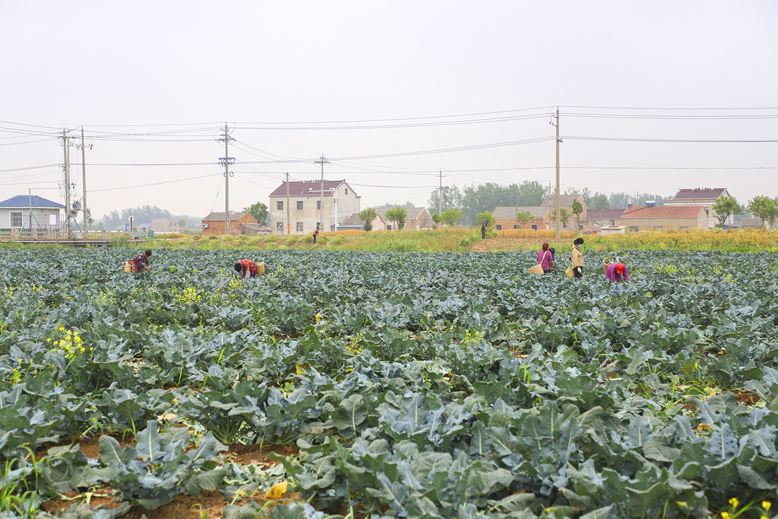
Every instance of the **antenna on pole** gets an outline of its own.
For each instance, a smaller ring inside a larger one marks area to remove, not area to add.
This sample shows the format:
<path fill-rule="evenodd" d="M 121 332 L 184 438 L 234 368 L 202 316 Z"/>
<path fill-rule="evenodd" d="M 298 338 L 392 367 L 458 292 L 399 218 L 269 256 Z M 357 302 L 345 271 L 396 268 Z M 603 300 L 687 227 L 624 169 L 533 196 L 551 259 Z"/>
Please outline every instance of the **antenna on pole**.
<path fill-rule="evenodd" d="M 230 221 L 229 198 L 229 181 L 230 177 L 234 176 L 234 173 L 229 171 L 229 165 L 234 164 L 235 159 L 229 156 L 228 145 L 229 141 L 235 140 L 230 136 L 230 132 L 226 123 L 225 122 L 224 133 L 216 140 L 220 142 L 224 140 L 225 146 L 225 157 L 219 158 L 219 163 L 225 166 L 225 170 L 224 174 L 225 180 L 225 235 L 230 235 Z"/>

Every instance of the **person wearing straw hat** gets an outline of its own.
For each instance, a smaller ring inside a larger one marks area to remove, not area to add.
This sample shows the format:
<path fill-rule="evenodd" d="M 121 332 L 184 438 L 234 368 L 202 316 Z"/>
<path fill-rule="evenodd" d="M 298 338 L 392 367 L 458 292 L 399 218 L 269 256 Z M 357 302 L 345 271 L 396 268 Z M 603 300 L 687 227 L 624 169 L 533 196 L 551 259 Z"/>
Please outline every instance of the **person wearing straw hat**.
<path fill-rule="evenodd" d="M 613 282 L 628 282 L 629 279 L 627 267 L 622 263 L 618 262 L 614 262 L 607 266 L 605 270 L 606 277 Z"/>

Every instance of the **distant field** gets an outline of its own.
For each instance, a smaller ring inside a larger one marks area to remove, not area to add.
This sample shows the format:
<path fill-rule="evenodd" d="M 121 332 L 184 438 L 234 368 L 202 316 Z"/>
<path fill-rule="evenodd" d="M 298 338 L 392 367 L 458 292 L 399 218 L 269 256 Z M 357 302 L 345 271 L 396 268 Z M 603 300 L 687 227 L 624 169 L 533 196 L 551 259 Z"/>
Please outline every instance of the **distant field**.
<path fill-rule="evenodd" d="M 428 252 L 476 252 L 522 250 L 537 250 L 545 241 L 558 250 L 567 250 L 579 234 L 565 231 L 559 241 L 554 238 L 554 231 L 528 231 L 522 230 L 490 231 L 486 240 L 481 240 L 480 231 L 466 228 L 446 228 L 437 230 L 415 231 L 377 231 L 368 233 L 361 231 L 344 231 L 321 234 L 315 246 L 311 235 L 229 236 L 192 236 L 173 234 L 157 237 L 149 244 L 158 247 L 207 249 L 270 250 L 298 249 L 382 251 L 411 252 L 415 251 Z M 717 230 L 701 230 L 628 233 L 624 235 L 595 236 L 583 236 L 585 240 L 584 250 L 600 250 L 609 252 L 621 250 L 711 250 L 733 252 L 778 251 L 778 232 L 768 232 L 760 229 L 727 231 Z"/>

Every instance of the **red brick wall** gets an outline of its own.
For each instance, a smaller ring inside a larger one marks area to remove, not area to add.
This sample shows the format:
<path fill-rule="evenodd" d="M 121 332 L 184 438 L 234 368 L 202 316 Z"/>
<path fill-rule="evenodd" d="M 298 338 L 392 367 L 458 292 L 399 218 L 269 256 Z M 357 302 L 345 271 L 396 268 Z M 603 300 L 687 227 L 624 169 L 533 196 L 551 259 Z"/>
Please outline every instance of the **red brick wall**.
<path fill-rule="evenodd" d="M 202 228 L 202 235 L 225 235 L 225 221 L 203 221 L 203 224 L 208 224 L 208 228 Z M 256 223 L 256 220 L 250 215 L 246 214 L 239 220 L 230 220 L 230 235 L 236 235 L 240 234 L 240 227 L 241 223 Z"/>

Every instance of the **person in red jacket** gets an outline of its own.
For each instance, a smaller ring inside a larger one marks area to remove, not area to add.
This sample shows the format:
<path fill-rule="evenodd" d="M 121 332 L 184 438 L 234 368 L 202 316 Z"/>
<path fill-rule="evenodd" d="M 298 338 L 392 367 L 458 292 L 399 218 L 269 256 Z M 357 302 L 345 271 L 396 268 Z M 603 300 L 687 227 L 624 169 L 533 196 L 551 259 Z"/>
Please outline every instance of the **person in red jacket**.
<path fill-rule="evenodd" d="M 247 259 L 244 259 L 237 262 L 234 266 L 235 269 L 241 277 L 255 277 L 257 273 L 257 265 L 253 262 Z"/>

